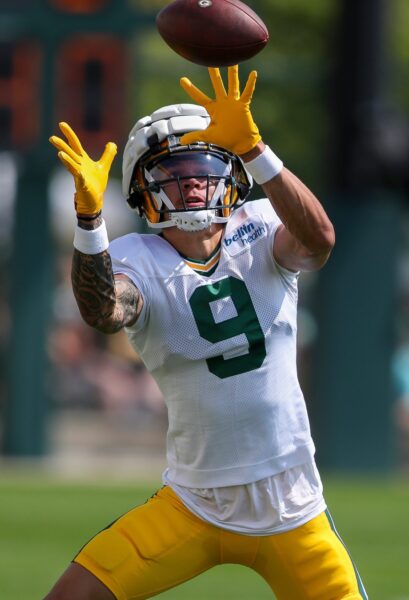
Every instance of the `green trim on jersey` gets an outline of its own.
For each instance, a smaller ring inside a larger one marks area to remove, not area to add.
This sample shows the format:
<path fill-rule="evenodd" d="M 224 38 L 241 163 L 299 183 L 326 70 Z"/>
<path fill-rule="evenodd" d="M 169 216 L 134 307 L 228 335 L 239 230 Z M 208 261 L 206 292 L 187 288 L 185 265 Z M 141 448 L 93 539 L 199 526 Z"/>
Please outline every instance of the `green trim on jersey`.
<path fill-rule="evenodd" d="M 185 256 L 181 253 L 180 254 L 185 261 L 185 263 L 197 273 L 206 277 L 212 275 L 216 270 L 219 263 L 221 252 L 221 246 L 220 242 L 215 249 L 207 259 L 203 260 L 192 259 L 192 258 Z"/>

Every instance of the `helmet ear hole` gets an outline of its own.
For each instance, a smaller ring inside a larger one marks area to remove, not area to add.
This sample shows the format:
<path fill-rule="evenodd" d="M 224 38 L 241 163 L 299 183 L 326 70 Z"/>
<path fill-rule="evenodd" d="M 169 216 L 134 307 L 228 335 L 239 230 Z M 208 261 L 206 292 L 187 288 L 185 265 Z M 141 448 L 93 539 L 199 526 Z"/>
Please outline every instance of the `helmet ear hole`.
<path fill-rule="evenodd" d="M 251 190 L 252 184 L 248 177 L 243 165 L 239 159 L 236 159 L 233 164 L 233 172 L 235 180 L 238 198 L 244 201 L 247 197 Z"/>
<path fill-rule="evenodd" d="M 135 191 L 132 191 L 127 199 L 127 202 L 131 209 L 136 210 L 134 209 L 138 209 L 140 216 L 142 216 L 143 194 L 140 193 Z"/>
<path fill-rule="evenodd" d="M 153 205 L 154 204 L 149 192 L 132 191 L 128 198 L 127 197 L 127 202 L 131 209 L 137 209 L 140 217 L 145 217 L 152 223 L 158 223 L 160 220 L 160 214 L 155 209 Z"/>
<path fill-rule="evenodd" d="M 240 182 L 237 182 L 237 186 L 238 198 L 239 196 L 240 200 L 244 200 L 248 195 L 250 191 L 250 185 L 247 185 Z"/>
<path fill-rule="evenodd" d="M 137 166 L 134 170 L 133 177 L 136 181 L 136 185 L 131 188 L 127 201 L 130 208 L 134 210 L 137 209 L 138 213 L 141 218 L 147 218 L 148 221 L 155 223 L 160 221 L 160 214 L 155 210 L 154 203 L 150 192 L 146 190 L 142 190 L 144 183 L 143 173 L 142 169 Z"/>

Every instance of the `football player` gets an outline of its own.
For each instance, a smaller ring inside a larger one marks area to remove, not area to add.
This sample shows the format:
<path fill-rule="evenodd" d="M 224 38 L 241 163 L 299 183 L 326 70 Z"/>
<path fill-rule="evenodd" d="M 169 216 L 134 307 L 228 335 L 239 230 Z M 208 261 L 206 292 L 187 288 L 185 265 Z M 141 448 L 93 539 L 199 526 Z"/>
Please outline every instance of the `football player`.
<path fill-rule="evenodd" d="M 136 209 L 156 232 L 151 234 L 129 234 L 110 243 L 101 212 L 108 173 L 117 148 L 111 142 L 98 162 L 91 161 L 72 129 L 63 122 L 60 127 L 67 140 L 51 137 L 62 162 L 73 175 L 76 187 L 75 206 L 79 222 L 75 232 L 72 280 L 75 297 L 85 322 L 103 332 L 110 333 L 123 329 L 164 393 L 168 409 L 167 468 L 162 476 L 164 485 L 148 502 L 123 515 L 87 543 L 48 595 L 46 600 L 137 600 L 151 597 L 222 563 L 238 563 L 252 568 L 266 580 L 278 600 L 359 600 L 367 597 L 357 571 L 335 529 L 324 500 L 321 480 L 314 461 L 314 451 L 305 404 L 296 371 L 296 328 L 297 282 L 300 272 L 321 269 L 334 246 L 334 230 L 328 216 L 312 192 L 290 172 L 262 140 L 250 110 L 257 74 L 252 72 L 241 94 L 237 66 L 229 68 L 227 91 L 218 69 L 209 69 L 216 97 L 211 100 L 184 77 L 180 84 L 196 103 L 167 106 L 136 122 L 125 149 L 123 163 L 123 190 L 131 207 Z M 266 198 L 245 203 L 253 179 L 262 186 Z"/>

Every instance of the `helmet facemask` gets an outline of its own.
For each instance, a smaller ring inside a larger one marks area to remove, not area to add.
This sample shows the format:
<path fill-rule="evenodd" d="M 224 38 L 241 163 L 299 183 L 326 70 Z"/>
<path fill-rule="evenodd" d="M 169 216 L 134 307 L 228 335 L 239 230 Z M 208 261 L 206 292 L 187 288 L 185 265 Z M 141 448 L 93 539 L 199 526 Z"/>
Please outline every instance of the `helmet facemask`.
<path fill-rule="evenodd" d="M 177 227 L 185 231 L 197 231 L 208 228 L 212 223 L 226 223 L 235 208 L 244 202 L 250 188 L 250 183 L 240 159 L 235 155 L 219 147 L 202 143 L 192 144 L 185 146 L 179 145 L 179 140 L 172 135 L 161 144 L 157 144 L 137 162 L 131 184 L 130 203 L 138 207 L 141 215 L 145 217 L 151 227 L 158 228 Z"/>

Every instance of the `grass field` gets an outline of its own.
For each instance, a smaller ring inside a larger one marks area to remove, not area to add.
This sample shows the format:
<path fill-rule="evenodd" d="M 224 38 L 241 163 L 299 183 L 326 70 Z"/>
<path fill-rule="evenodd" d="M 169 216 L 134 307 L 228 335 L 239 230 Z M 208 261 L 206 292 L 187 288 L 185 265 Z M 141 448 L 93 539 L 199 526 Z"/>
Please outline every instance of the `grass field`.
<path fill-rule="evenodd" d="M 43 476 L 37 477 L 32 475 L 23 476 L 2 475 L 0 482 L 0 600 L 40 600 L 83 543 L 97 531 L 134 505 L 144 501 L 155 489 L 155 483 L 148 485 L 117 484 L 110 486 L 99 483 L 79 484 L 56 482 Z M 324 477 L 327 501 L 339 531 L 359 568 L 371 600 L 409 600 L 409 482 L 388 480 L 344 479 Z M 272 600 L 272 595 L 263 580 L 248 568 L 226 565 L 214 569 L 196 579 L 157 597 L 170 600 Z"/>

